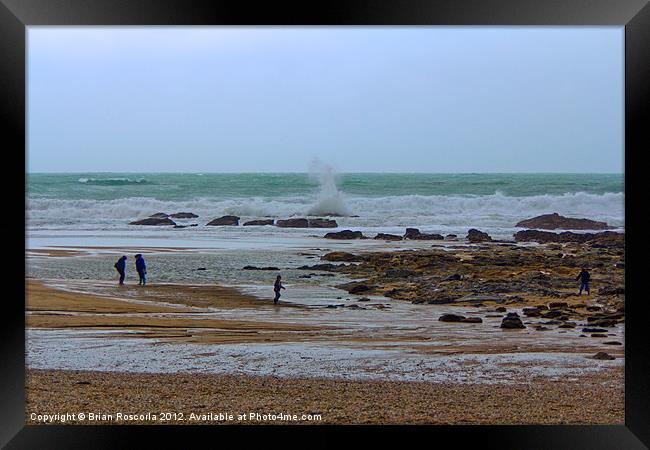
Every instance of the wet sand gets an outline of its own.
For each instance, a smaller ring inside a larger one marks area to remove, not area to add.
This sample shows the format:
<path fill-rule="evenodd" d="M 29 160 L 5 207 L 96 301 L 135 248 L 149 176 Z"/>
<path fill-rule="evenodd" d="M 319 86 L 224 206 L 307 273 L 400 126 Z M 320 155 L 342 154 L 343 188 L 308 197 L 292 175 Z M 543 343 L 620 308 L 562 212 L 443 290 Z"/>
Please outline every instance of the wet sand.
<path fill-rule="evenodd" d="M 534 379 L 512 386 L 415 382 L 362 381 L 190 374 L 153 374 L 40 370 L 28 370 L 26 394 L 26 423 L 33 425 L 32 414 L 79 413 L 111 414 L 114 420 L 68 420 L 68 424 L 213 424 L 217 423 L 246 424 L 276 423 L 309 424 L 624 424 L 623 371 L 603 371 L 597 374 L 582 377 L 579 382 L 552 382 Z M 239 421 L 236 415 L 249 413 L 298 415 L 297 421 L 267 419 Z M 117 419 L 116 412 L 135 415 L 151 413 L 157 419 L 128 421 Z M 160 420 L 160 413 L 182 413 L 185 420 Z M 235 420 L 213 420 L 218 413 L 230 413 Z M 302 420 L 302 414 L 320 414 L 321 420 Z M 190 419 L 191 412 L 199 416 L 197 420 Z M 200 416 L 214 413 L 212 418 Z"/>
<path fill-rule="evenodd" d="M 277 342 L 292 340 L 317 339 L 327 328 L 272 322 L 255 322 L 249 321 L 205 318 L 200 315 L 208 305 L 222 309 L 262 307 L 262 302 L 254 297 L 240 293 L 232 288 L 213 286 L 189 286 L 167 285 L 152 287 L 110 288 L 109 290 L 126 297 L 121 299 L 61 290 L 48 286 L 42 280 L 28 279 L 26 283 L 27 296 L 26 307 L 26 324 L 28 328 L 118 330 L 127 332 L 129 337 L 156 338 L 166 341 L 172 340 L 180 342 L 223 343 Z M 138 302 L 128 300 L 128 296 L 137 296 Z M 127 336 L 114 332 L 113 337 Z M 170 302 L 178 305 L 167 306 Z"/>

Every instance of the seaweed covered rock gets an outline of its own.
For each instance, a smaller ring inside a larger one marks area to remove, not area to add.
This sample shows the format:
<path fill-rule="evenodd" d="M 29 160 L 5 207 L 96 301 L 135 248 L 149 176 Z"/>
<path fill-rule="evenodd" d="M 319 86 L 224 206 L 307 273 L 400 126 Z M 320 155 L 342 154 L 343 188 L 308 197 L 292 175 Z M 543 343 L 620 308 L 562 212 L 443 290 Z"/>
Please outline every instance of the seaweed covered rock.
<path fill-rule="evenodd" d="M 513 312 L 514 313 L 509 313 L 502 319 L 501 328 L 506 329 L 521 329 L 526 328 L 519 317 L 518 314 Z"/>
<path fill-rule="evenodd" d="M 170 225 L 174 226 L 177 224 L 169 218 L 157 218 L 151 217 L 141 220 L 135 221 L 128 223 L 131 225 L 138 225 L 157 226 L 161 226 Z"/>
<path fill-rule="evenodd" d="M 214 219 L 206 224 L 209 226 L 234 226 L 239 225 L 240 217 L 231 215 L 227 215 Z"/>

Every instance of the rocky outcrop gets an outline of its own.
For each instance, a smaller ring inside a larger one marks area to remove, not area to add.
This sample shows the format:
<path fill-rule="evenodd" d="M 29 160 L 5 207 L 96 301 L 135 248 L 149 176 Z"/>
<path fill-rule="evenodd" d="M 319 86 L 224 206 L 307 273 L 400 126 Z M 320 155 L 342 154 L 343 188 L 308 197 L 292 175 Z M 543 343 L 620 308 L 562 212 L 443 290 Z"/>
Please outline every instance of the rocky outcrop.
<path fill-rule="evenodd" d="M 243 267 L 242 270 L 252 270 L 271 271 L 277 271 L 281 270 L 279 268 L 270 266 L 266 267 L 259 267 L 247 265 L 248 266 Z"/>
<path fill-rule="evenodd" d="M 576 233 L 567 231 L 559 233 L 535 230 L 524 230 L 514 234 L 515 241 L 520 242 L 559 243 L 579 243 L 592 242 L 601 244 L 606 246 L 613 245 L 620 245 L 624 244 L 624 234 L 608 231 L 600 233 Z"/>
<path fill-rule="evenodd" d="M 277 220 L 276 225 L 277 227 L 290 228 L 309 228 L 309 223 L 308 219 L 304 218 L 291 218 L 289 219 L 283 219 Z"/>
<path fill-rule="evenodd" d="M 156 213 L 148 217 L 153 218 L 168 218 L 169 216 L 169 215 L 165 213 L 159 212 L 160 213 Z"/>
<path fill-rule="evenodd" d="M 332 252 L 326 254 L 321 257 L 321 259 L 326 261 L 343 262 L 356 262 L 364 260 L 361 256 L 346 252 L 340 251 L 336 251 Z"/>
<path fill-rule="evenodd" d="M 331 239 L 363 239 L 364 237 L 361 231 L 342 230 L 338 232 L 332 232 L 325 234 L 324 238 Z"/>
<path fill-rule="evenodd" d="M 384 233 L 378 233 L 373 239 L 379 240 L 394 241 L 398 241 L 402 240 L 402 237 L 397 235 Z"/>
<path fill-rule="evenodd" d="M 504 329 L 521 329 L 526 328 L 519 317 L 518 314 L 513 312 L 514 313 L 508 313 L 503 319 L 500 327 Z"/>
<path fill-rule="evenodd" d="M 338 225 L 336 221 L 331 219 L 315 218 L 316 219 L 308 219 L 308 227 L 311 228 L 334 228 L 338 227 Z"/>
<path fill-rule="evenodd" d="M 168 217 L 174 218 L 181 219 L 195 218 L 198 218 L 199 216 L 193 213 L 189 212 L 180 212 L 172 214 Z"/>
<path fill-rule="evenodd" d="M 261 220 L 256 220 L 248 221 L 243 224 L 243 226 L 259 226 L 274 225 L 275 221 L 274 219 L 259 219 Z"/>
<path fill-rule="evenodd" d="M 234 226 L 239 225 L 240 217 L 231 215 L 227 215 L 214 219 L 205 225 L 212 226 Z"/>
<path fill-rule="evenodd" d="M 416 228 L 407 228 L 404 235 L 404 239 L 419 240 L 443 240 L 444 238 L 441 234 L 430 234 L 422 233 Z"/>
<path fill-rule="evenodd" d="M 169 218 L 155 218 L 151 217 L 136 221 L 130 222 L 130 225 L 138 225 L 157 226 L 161 226 L 170 225 L 174 226 L 177 224 Z"/>
<path fill-rule="evenodd" d="M 469 229 L 466 238 L 470 243 L 487 242 L 492 241 L 492 238 L 486 233 L 476 229 Z"/>
<path fill-rule="evenodd" d="M 538 216 L 518 222 L 515 226 L 524 228 L 549 230 L 562 229 L 589 230 L 605 230 L 615 228 L 610 226 L 606 223 L 582 218 L 571 218 L 562 216 L 557 213 Z"/>

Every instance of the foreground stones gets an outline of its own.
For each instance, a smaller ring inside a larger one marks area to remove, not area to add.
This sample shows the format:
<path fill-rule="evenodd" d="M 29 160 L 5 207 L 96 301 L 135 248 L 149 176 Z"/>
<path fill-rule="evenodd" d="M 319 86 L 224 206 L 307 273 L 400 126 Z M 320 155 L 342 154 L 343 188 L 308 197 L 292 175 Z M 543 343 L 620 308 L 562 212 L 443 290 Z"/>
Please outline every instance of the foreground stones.
<path fill-rule="evenodd" d="M 482 319 L 477 317 L 466 317 L 461 315 L 453 314 L 444 314 L 437 320 L 444 322 L 450 322 L 473 323 L 482 323 Z"/>
<path fill-rule="evenodd" d="M 321 259 L 326 261 L 343 262 L 356 262 L 364 260 L 361 256 L 346 252 L 340 251 L 335 252 L 331 252 L 326 254 L 321 257 Z"/>
<path fill-rule="evenodd" d="M 533 218 L 520 221 L 514 226 L 523 228 L 536 229 L 552 230 L 559 229 L 592 230 L 600 230 L 613 229 L 607 223 L 581 218 L 582 219 L 572 218 L 562 216 L 556 213 L 537 216 Z"/>
<path fill-rule="evenodd" d="M 151 217 L 141 220 L 135 221 L 128 223 L 131 225 L 136 225 L 157 226 L 161 226 L 170 225 L 175 226 L 176 224 L 174 221 L 168 218 L 156 217 Z"/>
<path fill-rule="evenodd" d="M 616 359 L 615 357 L 605 352 L 598 352 L 591 358 L 598 360 L 612 360 Z"/>

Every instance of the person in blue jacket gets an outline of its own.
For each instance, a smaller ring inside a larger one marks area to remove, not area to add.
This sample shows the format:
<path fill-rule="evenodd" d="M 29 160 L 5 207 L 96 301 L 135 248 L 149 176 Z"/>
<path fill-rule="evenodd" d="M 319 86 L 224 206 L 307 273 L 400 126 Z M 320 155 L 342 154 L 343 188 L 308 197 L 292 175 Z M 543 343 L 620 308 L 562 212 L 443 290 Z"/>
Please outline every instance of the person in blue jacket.
<path fill-rule="evenodd" d="M 576 281 L 580 279 L 581 282 L 578 295 L 582 294 L 583 289 L 586 290 L 588 296 L 590 294 L 589 283 L 590 279 L 590 275 L 586 267 L 583 267 L 581 271 L 576 278 Z"/>
<path fill-rule="evenodd" d="M 120 276 L 119 281 L 119 285 L 124 285 L 125 273 L 126 264 L 125 262 L 127 258 L 126 256 L 122 256 L 114 265 L 115 268 L 118 272 Z"/>
<path fill-rule="evenodd" d="M 135 262 L 136 270 L 139 276 L 139 285 L 146 285 L 146 265 L 144 259 L 141 254 L 136 254 L 135 257 Z"/>

